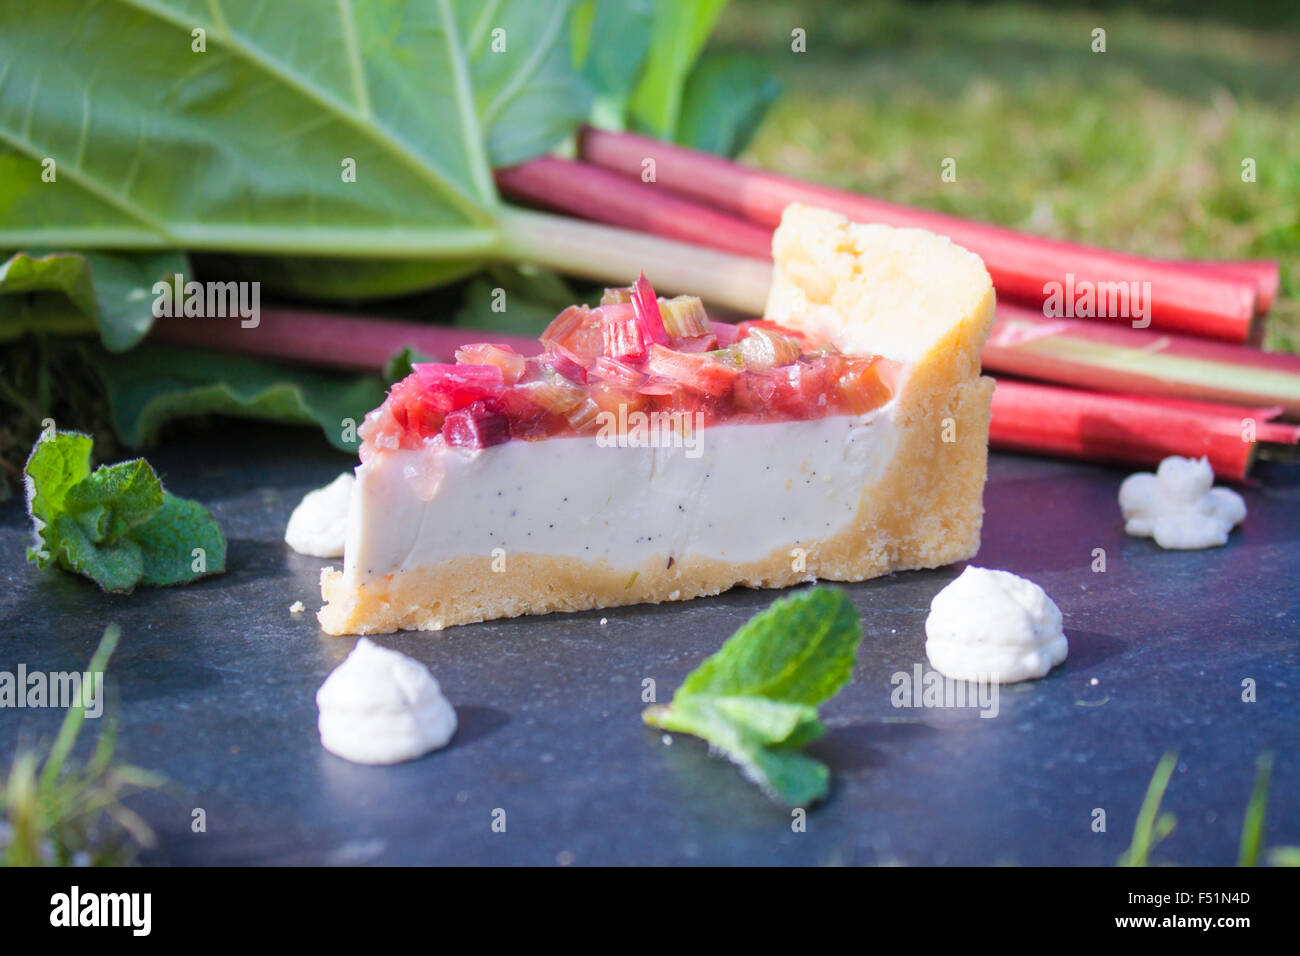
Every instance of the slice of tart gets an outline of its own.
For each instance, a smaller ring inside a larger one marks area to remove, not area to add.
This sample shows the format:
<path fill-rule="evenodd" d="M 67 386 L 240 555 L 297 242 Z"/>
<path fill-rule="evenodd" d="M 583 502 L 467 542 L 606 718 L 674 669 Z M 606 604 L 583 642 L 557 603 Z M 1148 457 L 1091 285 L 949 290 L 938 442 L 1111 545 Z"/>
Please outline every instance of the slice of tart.
<path fill-rule="evenodd" d="M 456 363 L 419 365 L 367 419 L 349 514 L 343 571 L 324 569 L 320 621 L 329 634 L 361 634 L 428 629 L 518 615 L 694 598 L 741 585 L 778 588 L 819 578 L 853 582 L 903 569 L 935 567 L 974 556 L 979 544 L 992 381 L 980 376 L 979 351 L 991 324 L 995 296 L 981 259 L 940 236 L 917 230 L 854 224 L 830 212 L 791 205 L 774 237 L 774 272 L 765 319 L 734 325 L 710 320 L 698 298 L 658 299 L 644 276 L 629 288 L 608 290 L 599 306 L 567 308 L 543 333 L 536 357 L 484 342 L 458 350 Z"/>

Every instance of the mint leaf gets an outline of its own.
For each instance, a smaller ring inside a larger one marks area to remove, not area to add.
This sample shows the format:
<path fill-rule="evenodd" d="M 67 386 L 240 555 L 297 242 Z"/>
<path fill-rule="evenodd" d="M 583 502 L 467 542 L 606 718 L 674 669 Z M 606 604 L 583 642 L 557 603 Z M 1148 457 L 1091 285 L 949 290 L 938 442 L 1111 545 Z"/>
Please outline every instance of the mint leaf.
<path fill-rule="evenodd" d="M 36 443 L 24 469 L 27 481 L 28 510 L 35 523 L 39 546 L 42 525 L 50 523 L 63 509 L 64 501 L 70 489 L 90 474 L 90 457 L 93 441 L 90 436 L 78 433 L 62 433 L 53 440 L 43 440 Z"/>
<path fill-rule="evenodd" d="M 859 621 L 851 604 L 840 590 L 815 588 L 778 600 L 747 622 L 726 643 L 687 678 L 678 693 L 703 693 L 767 697 L 776 700 L 816 704 L 834 695 L 849 680 L 860 635 Z"/>
<path fill-rule="evenodd" d="M 140 529 L 136 537 L 141 546 L 143 565 L 140 583 L 151 586 L 166 586 L 188 583 L 206 575 L 223 572 L 225 568 L 226 544 L 224 537 L 210 512 L 197 502 L 167 494 L 161 508 Z"/>
<path fill-rule="evenodd" d="M 796 807 L 822 799 L 828 790 L 829 770 L 822 763 L 798 752 L 798 748 L 822 735 L 825 728 L 817 716 L 817 705 L 834 695 L 850 678 L 862 630 L 856 612 L 842 591 L 817 587 L 779 600 L 746 623 L 682 683 L 669 706 L 650 707 L 642 714 L 648 725 L 701 737 L 725 754 L 768 795 Z"/>
<path fill-rule="evenodd" d="M 199 504 L 167 493 L 150 465 L 143 458 L 90 470 L 91 438 L 77 433 L 56 433 L 37 442 L 25 468 L 29 505 L 36 541 L 28 551 L 28 560 L 44 568 L 55 562 L 67 570 L 89 577 L 109 592 L 130 592 L 137 584 L 162 585 L 186 583 L 204 575 L 224 571 L 226 542 L 210 513 Z"/>
<path fill-rule="evenodd" d="M 664 708 L 652 718 L 648 711 L 646 721 L 665 730 L 687 733 L 703 738 L 739 765 L 746 777 L 766 792 L 793 806 L 807 805 L 824 797 L 828 788 L 829 773 L 824 764 L 793 749 L 821 735 L 824 730 L 813 706 L 769 701 L 762 698 L 713 697 L 708 695 L 682 695 L 678 693 L 670 707 Z"/>
<path fill-rule="evenodd" d="M 109 466 L 102 466 L 70 488 L 64 502 L 64 508 L 78 520 L 93 543 L 114 544 L 127 531 L 149 519 L 163 505 L 164 491 L 154 471 L 142 458 Z"/>
<path fill-rule="evenodd" d="M 113 544 L 99 544 L 92 539 L 76 515 L 63 514 L 58 516 L 47 531 L 47 538 L 51 543 L 51 551 L 61 567 L 92 579 L 108 592 L 123 593 L 132 591 L 139 580 L 143 569 L 141 550 L 138 544 L 129 538 Z"/>

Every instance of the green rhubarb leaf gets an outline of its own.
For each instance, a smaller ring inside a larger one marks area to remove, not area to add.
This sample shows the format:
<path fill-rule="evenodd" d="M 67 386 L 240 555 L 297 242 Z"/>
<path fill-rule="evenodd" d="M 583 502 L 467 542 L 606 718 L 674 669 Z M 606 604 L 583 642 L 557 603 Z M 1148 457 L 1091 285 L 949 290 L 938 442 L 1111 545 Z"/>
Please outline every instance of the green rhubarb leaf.
<path fill-rule="evenodd" d="M 166 493 L 151 466 L 142 459 L 89 469 L 92 439 L 79 433 L 55 433 L 38 441 L 24 470 L 29 489 L 28 505 L 36 542 L 28 551 L 28 560 L 43 568 L 53 564 L 90 578 L 108 592 L 131 592 L 138 584 L 161 585 L 185 583 L 203 575 L 224 571 L 226 542 L 212 515 L 196 503 Z"/>
<path fill-rule="evenodd" d="M 649 57 L 628 103 L 633 127 L 664 139 L 676 140 L 686 83 L 694 65 L 727 0 L 657 0 L 651 33 Z"/>
<path fill-rule="evenodd" d="M 753 58 L 729 53 L 706 53 L 691 72 L 683 93 L 676 141 L 694 148 L 725 156 L 736 156 L 748 145 L 770 107 L 782 93 L 782 83 L 771 71 L 767 63 Z"/>
<path fill-rule="evenodd" d="M 351 303 L 404 296 L 465 278 L 481 270 L 484 264 L 477 260 L 430 260 L 342 259 L 335 257 L 288 256 L 206 255 L 199 264 L 228 280 L 261 282 L 263 294 L 270 293 L 307 300 Z"/>
<path fill-rule="evenodd" d="M 147 344 L 121 356 L 103 356 L 94 360 L 104 382 L 115 430 L 128 445 L 141 446 L 155 442 L 163 426 L 172 421 L 204 415 L 220 415 L 320 426 L 329 442 L 341 450 L 355 452 L 360 445 L 355 433 L 365 414 L 383 402 L 386 390 L 380 378 L 373 376 L 346 376 L 226 354 Z"/>
<path fill-rule="evenodd" d="M 777 601 L 746 623 L 713 655 L 688 676 L 667 706 L 650 707 L 644 714 L 645 722 L 662 729 L 692 734 L 706 740 L 740 766 L 743 772 L 770 796 L 793 806 L 805 805 L 825 797 L 830 773 L 822 763 L 797 751 L 825 732 L 816 709 L 849 681 L 861 635 L 860 621 L 847 597 L 836 589 L 814 588 Z"/>
<path fill-rule="evenodd" d="M 431 362 L 435 360 L 412 347 L 407 346 L 387 360 L 382 375 L 384 382 L 393 383 L 400 381 L 414 372 L 413 365 L 417 363 Z"/>
<path fill-rule="evenodd" d="M 0 248 L 181 249 L 251 255 L 401 261 L 396 268 L 354 271 L 351 292 L 373 292 L 375 283 L 408 290 L 414 282 L 410 262 L 471 262 L 498 254 L 504 236 L 490 168 L 546 152 L 566 136 L 590 111 L 587 92 L 571 61 L 568 0 L 370 0 L 366 3 L 310 0 L 287 3 L 106 0 L 87 18 L 82 0 L 42 0 L 40 4 L 0 6 L 0 212 Z M 334 297 L 347 294 L 346 282 L 322 283 Z M 311 24 L 311 43 L 303 44 L 303 24 Z M 430 284 L 448 274 L 429 269 Z"/>
<path fill-rule="evenodd" d="M 109 351 L 120 352 L 132 348 L 142 340 L 154 323 L 153 303 L 157 297 L 153 287 L 160 281 L 171 283 L 175 274 L 190 276 L 189 258 L 179 252 L 163 252 L 130 254 L 101 252 L 87 253 L 86 258 L 91 270 L 96 302 L 95 318 L 103 344 Z"/>
<path fill-rule="evenodd" d="M 568 283 L 552 272 L 495 265 L 484 275 L 468 283 L 463 303 L 453 316 L 453 324 L 476 329 L 508 332 L 530 336 L 539 335 L 551 321 L 577 298 Z"/>
<path fill-rule="evenodd" d="M 576 6 L 572 24 L 574 60 L 595 96 L 592 112 L 592 121 L 603 128 L 622 129 L 626 124 L 628 104 L 639 73 L 649 51 L 655 12 L 652 0 L 583 0 Z"/>
<path fill-rule="evenodd" d="M 188 260 L 182 253 L 78 253 L 56 252 L 40 255 L 24 252 L 14 254 L 0 266 L 0 341 L 10 340 L 29 332 L 67 334 L 98 330 L 106 348 L 118 352 L 135 346 L 153 324 L 153 285 L 178 273 L 188 274 Z"/>

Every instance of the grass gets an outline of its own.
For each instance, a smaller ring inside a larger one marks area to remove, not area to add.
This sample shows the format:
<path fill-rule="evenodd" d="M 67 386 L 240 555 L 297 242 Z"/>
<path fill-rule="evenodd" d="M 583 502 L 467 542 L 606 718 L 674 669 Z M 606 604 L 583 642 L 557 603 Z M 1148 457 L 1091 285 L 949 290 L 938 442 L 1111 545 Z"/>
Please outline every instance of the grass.
<path fill-rule="evenodd" d="M 1170 751 L 1163 755 L 1157 765 L 1139 810 L 1130 847 L 1120 856 L 1117 866 L 1144 867 L 1150 865 L 1152 852 L 1176 827 L 1176 819 L 1172 814 L 1160 812 L 1161 803 L 1177 762 L 1177 753 Z M 1243 818 L 1237 866 L 1252 867 L 1259 863 L 1262 849 L 1273 759 L 1272 752 L 1257 757 L 1255 781 Z M 1266 858 L 1273 866 L 1300 867 L 1300 847 L 1284 846 L 1272 849 Z"/>
<path fill-rule="evenodd" d="M 90 759 L 82 765 L 69 759 L 85 722 L 84 700 L 69 708 L 48 754 L 43 759 L 36 751 L 24 750 L 15 756 L 6 781 L 0 788 L 0 865 L 17 866 L 121 865 L 132 861 L 136 848 L 151 846 L 155 836 L 145 821 L 121 802 L 130 794 L 163 786 L 160 775 L 114 761 L 115 730 L 109 723 L 100 734 Z M 120 637 L 118 627 L 109 625 L 86 670 L 90 674 L 103 673 Z"/>
<path fill-rule="evenodd" d="M 783 77 L 787 87 L 743 158 L 791 175 L 1041 234 L 1160 256 L 1204 258 L 1278 257 L 1283 267 L 1283 291 L 1270 319 L 1268 347 L 1300 349 L 1300 69 L 1300 32 L 1258 26 L 1242 27 L 1152 12 L 1071 10 L 1060 6 L 809 2 L 793 7 L 775 0 L 738 0 L 727 8 L 714 40 L 715 48 L 762 57 Z M 790 52 L 790 34 L 798 26 L 807 33 L 807 53 Z M 1093 28 L 1106 29 L 1107 53 L 1090 51 Z M 1257 182 L 1243 183 L 1241 162 L 1246 156 L 1255 159 Z M 939 175 L 944 158 L 956 160 L 956 182 L 944 183 Z"/>

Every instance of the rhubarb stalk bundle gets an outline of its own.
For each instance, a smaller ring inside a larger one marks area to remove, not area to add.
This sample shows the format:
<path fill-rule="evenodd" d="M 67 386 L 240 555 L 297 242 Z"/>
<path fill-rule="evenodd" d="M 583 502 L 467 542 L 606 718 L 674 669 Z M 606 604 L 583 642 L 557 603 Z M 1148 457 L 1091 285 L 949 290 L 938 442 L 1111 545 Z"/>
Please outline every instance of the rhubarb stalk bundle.
<path fill-rule="evenodd" d="M 1145 305 L 1154 328 L 1239 342 L 1250 338 L 1259 306 L 1261 281 L 1267 286 L 1268 267 L 1220 268 L 1146 258 L 1028 235 L 950 215 L 908 207 L 772 174 L 695 150 L 628 133 L 615 133 L 588 128 L 582 136 L 580 150 L 582 160 L 637 178 L 652 160 L 656 185 L 774 229 L 785 206 L 793 201 L 832 209 L 854 220 L 920 228 L 946 235 L 983 258 L 1000 296 L 1040 306 L 1052 296 L 1052 286 L 1090 287 L 1098 294 L 1111 287 L 1150 291 Z"/>

